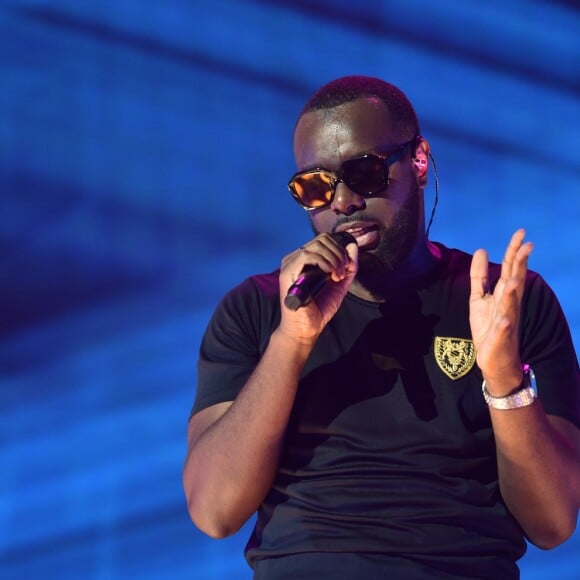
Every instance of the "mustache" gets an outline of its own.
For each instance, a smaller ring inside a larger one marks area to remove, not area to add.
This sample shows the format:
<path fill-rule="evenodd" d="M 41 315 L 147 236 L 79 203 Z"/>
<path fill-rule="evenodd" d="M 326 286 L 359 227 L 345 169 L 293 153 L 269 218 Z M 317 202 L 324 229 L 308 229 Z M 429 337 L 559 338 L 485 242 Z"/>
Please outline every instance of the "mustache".
<path fill-rule="evenodd" d="M 376 219 L 368 215 L 361 212 L 358 212 L 348 216 L 344 216 L 338 219 L 333 228 L 332 233 L 336 232 L 337 229 L 345 225 L 356 222 L 360 223 L 362 222 L 371 223 L 378 226 L 381 226 L 380 222 Z"/>

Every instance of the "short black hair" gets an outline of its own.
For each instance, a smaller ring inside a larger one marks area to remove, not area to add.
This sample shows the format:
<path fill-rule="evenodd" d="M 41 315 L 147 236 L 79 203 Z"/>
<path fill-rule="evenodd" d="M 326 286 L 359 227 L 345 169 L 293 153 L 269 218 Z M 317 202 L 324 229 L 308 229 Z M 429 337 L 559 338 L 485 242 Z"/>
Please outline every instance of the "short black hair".
<path fill-rule="evenodd" d="M 327 109 L 331 109 L 362 97 L 374 97 L 383 102 L 391 113 L 395 124 L 394 129 L 404 138 L 412 138 L 420 133 L 418 120 L 415 110 L 406 95 L 397 87 L 379 78 L 357 75 L 340 77 L 328 83 L 318 89 L 305 105 L 300 114 L 298 120 L 304 115 L 311 112 Z"/>

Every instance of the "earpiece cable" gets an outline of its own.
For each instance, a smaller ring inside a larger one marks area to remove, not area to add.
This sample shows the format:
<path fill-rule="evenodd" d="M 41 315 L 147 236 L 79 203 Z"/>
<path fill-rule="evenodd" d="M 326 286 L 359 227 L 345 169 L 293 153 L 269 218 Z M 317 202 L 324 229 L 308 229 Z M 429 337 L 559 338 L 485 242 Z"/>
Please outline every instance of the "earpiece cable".
<path fill-rule="evenodd" d="M 439 184 L 436 164 L 434 159 L 431 153 L 429 151 L 429 157 L 431 161 L 432 165 L 434 178 L 435 188 L 435 197 L 428 225 L 426 231 L 426 235 L 428 239 L 429 236 L 429 232 L 435 216 L 436 208 L 438 204 L 439 198 Z"/>

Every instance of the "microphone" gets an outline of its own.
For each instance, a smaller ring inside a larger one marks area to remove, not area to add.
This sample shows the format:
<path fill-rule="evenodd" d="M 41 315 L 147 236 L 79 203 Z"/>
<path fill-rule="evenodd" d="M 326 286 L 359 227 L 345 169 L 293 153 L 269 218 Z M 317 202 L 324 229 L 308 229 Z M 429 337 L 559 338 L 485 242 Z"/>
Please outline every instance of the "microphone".
<path fill-rule="evenodd" d="M 317 266 L 313 265 L 306 265 L 298 278 L 290 287 L 284 300 L 285 306 L 291 310 L 294 311 L 310 302 L 312 298 L 316 295 L 330 278 L 330 274 L 323 271 Z M 338 244 L 344 248 L 350 243 L 356 243 L 356 239 L 350 234 L 346 232 L 337 232 L 330 235 Z"/>

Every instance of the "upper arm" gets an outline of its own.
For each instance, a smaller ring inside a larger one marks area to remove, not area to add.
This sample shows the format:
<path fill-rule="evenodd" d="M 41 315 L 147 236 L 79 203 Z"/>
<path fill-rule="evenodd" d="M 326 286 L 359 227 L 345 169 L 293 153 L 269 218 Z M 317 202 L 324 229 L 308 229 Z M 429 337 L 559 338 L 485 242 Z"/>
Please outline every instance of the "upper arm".
<path fill-rule="evenodd" d="M 223 416 L 232 404 L 232 401 L 228 401 L 212 405 L 198 412 L 190 418 L 188 426 L 188 448 L 191 448 L 193 444 L 197 441 L 202 434 Z"/>
<path fill-rule="evenodd" d="M 575 451 L 580 461 L 580 429 L 575 426 L 571 421 L 556 415 L 547 415 L 548 420 L 553 428 L 562 436 L 571 448 Z"/>
<path fill-rule="evenodd" d="M 571 464 L 568 473 L 569 480 L 578 482 L 580 477 L 580 429 L 576 427 L 573 423 L 559 416 L 551 415 L 547 415 L 547 419 L 551 425 L 565 441 L 572 452 Z M 575 492 L 576 511 L 580 506 L 580 487 L 576 484 L 571 484 Z"/>

